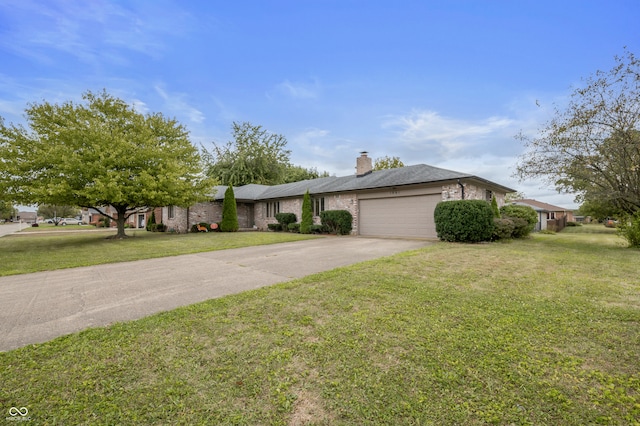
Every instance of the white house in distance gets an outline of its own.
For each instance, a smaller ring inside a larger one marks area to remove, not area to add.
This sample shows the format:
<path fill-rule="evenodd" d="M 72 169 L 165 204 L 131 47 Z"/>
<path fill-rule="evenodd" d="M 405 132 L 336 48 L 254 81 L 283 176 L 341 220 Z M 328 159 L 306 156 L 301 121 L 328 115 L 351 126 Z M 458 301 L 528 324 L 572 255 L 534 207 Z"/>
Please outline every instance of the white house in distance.
<path fill-rule="evenodd" d="M 308 189 L 312 198 L 314 222 L 319 223 L 319 212 L 326 210 L 347 210 L 353 215 L 353 235 L 385 237 L 422 238 L 437 238 L 433 214 L 436 204 L 442 201 L 466 199 L 480 199 L 490 201 L 493 195 L 502 206 L 506 194 L 515 190 L 477 176 L 422 164 L 387 170 L 372 171 L 372 161 L 364 151 L 357 159 L 356 174 L 342 177 L 328 177 L 272 186 L 251 184 L 234 188 L 240 227 L 266 230 L 269 223 L 276 223 L 275 214 L 281 212 L 295 213 L 299 223 L 301 218 L 303 196 Z M 187 232 L 196 222 L 216 223 L 221 220 L 223 200 L 226 186 L 219 186 L 210 201 L 185 208 L 170 206 L 162 208 L 162 222 L 167 225 L 168 231 Z"/>
<path fill-rule="evenodd" d="M 574 221 L 574 215 L 572 210 L 531 199 L 521 199 L 517 200 L 512 200 L 511 203 L 517 205 L 528 206 L 534 209 L 538 215 L 538 222 L 535 228 L 536 231 L 547 230 L 547 229 L 557 231 L 563 229 L 566 225 L 567 221 Z"/>

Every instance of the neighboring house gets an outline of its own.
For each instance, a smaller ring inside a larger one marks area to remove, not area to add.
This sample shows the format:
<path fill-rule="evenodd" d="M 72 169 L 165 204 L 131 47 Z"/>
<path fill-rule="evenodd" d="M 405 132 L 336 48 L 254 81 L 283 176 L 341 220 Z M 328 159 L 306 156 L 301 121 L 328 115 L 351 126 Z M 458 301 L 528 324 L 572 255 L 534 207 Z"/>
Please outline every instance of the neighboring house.
<path fill-rule="evenodd" d="M 37 213 L 35 212 L 26 212 L 22 211 L 24 212 L 19 212 L 18 217 L 21 222 L 26 223 L 36 223 L 37 221 Z"/>
<path fill-rule="evenodd" d="M 156 224 L 162 222 L 162 216 L 163 208 L 157 208 L 153 209 L 147 208 L 141 208 L 138 212 L 134 213 L 128 217 L 125 223 L 129 228 L 135 228 L 137 229 L 146 228 L 147 221 L 151 216 L 152 211 L 155 211 Z M 94 209 L 86 209 L 82 209 L 82 219 L 85 224 L 98 225 L 102 221 L 104 216 Z M 114 208 L 110 206 L 104 208 L 104 212 L 115 218 L 117 214 Z M 115 227 L 117 226 L 115 222 L 111 221 L 110 227 Z"/>
<path fill-rule="evenodd" d="M 320 223 L 319 213 L 326 210 L 348 210 L 353 216 L 353 234 L 363 236 L 437 238 L 433 214 L 436 204 L 442 201 L 465 199 L 480 199 L 490 201 L 494 195 L 499 205 L 503 205 L 505 194 L 515 190 L 476 176 L 422 164 L 387 170 L 372 171 L 372 161 L 364 151 L 357 160 L 356 175 L 340 177 L 329 177 L 271 186 L 252 184 L 234 188 L 240 227 L 266 230 L 268 223 L 276 223 L 275 214 L 282 212 L 295 213 L 299 222 L 301 218 L 303 196 L 307 190 L 311 193 L 314 222 Z M 200 203 L 185 209 L 173 206 L 163 207 L 163 221 L 170 231 L 187 232 L 193 224 L 200 222 L 212 223 L 221 221 L 222 205 L 226 186 L 219 186 L 210 202 Z"/>
<path fill-rule="evenodd" d="M 537 231 L 549 229 L 550 230 L 558 231 L 562 229 L 566 226 L 566 222 L 571 222 L 575 221 L 573 211 L 565 208 L 541 202 L 531 199 L 511 200 L 512 204 L 528 206 L 533 208 L 538 215 L 538 222 L 535 229 Z"/>

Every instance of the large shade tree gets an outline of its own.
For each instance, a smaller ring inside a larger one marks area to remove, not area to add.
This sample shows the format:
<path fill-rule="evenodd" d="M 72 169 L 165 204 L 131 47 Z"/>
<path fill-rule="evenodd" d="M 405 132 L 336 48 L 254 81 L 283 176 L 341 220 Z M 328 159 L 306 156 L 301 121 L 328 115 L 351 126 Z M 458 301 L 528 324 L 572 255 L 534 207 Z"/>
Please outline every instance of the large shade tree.
<path fill-rule="evenodd" d="M 640 209 L 640 61 L 630 52 L 626 51 L 624 56 L 616 58 L 616 66 L 608 72 L 600 71 L 584 81 L 584 85 L 573 92 L 565 110 L 556 110 L 555 115 L 539 132 L 538 137 L 530 138 L 525 135 L 520 135 L 527 148 L 517 164 L 516 175 L 522 180 L 530 178 L 543 178 L 555 185 L 558 191 L 577 194 L 577 200 L 626 214 L 632 214 Z"/>
<path fill-rule="evenodd" d="M 259 126 L 246 122 L 241 123 L 233 122 L 232 127 L 233 140 L 223 145 L 213 144 L 213 149 L 209 151 L 203 148 L 203 155 L 207 162 L 207 171 L 208 175 L 218 180 L 222 185 L 237 186 L 249 184 L 259 184 L 270 185 L 282 183 L 285 178 L 287 167 L 289 163 L 290 151 L 286 149 L 287 141 L 283 135 L 272 133 Z"/>
<path fill-rule="evenodd" d="M 291 164 L 290 159 L 291 152 L 287 149 L 287 139 L 282 135 L 269 132 L 259 125 L 254 125 L 248 122 L 239 123 L 235 121 L 232 125 L 232 132 L 233 140 L 221 145 L 214 143 L 211 151 L 203 147 L 202 154 L 207 164 L 206 168 L 208 175 L 218 180 L 222 185 L 237 186 L 252 184 L 274 185 L 330 176 L 327 172 L 319 172 L 314 168 L 306 168 Z"/>
<path fill-rule="evenodd" d="M 125 238 L 124 223 L 129 216 L 146 208 L 169 205 L 186 206 L 202 199 L 212 190 L 214 182 L 203 175 L 200 154 L 190 141 L 187 129 L 173 119 L 164 118 L 161 113 L 141 114 L 123 101 L 104 92 L 97 94 L 86 92 L 82 103 L 66 102 L 58 105 L 47 102 L 30 104 L 26 110 L 27 127 L 20 125 L 6 125 L 0 119 L 0 190 L 13 201 L 19 204 L 47 204 L 79 206 L 94 209 L 117 223 L 117 238 Z M 105 206 L 112 206 L 116 214 L 109 214 Z"/>

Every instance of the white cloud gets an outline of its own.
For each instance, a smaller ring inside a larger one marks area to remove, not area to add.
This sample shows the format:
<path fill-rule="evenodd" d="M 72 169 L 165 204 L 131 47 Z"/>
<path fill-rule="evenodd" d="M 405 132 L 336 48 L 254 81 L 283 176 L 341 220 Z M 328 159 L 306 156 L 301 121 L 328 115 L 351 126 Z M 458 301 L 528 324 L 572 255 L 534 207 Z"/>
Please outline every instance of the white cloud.
<path fill-rule="evenodd" d="M 177 93 L 168 93 L 161 84 L 156 84 L 154 88 L 157 94 L 162 98 L 167 109 L 177 116 L 188 119 L 188 121 L 195 123 L 202 123 L 205 119 L 205 115 L 198 109 L 188 104 L 188 103 L 185 99 L 188 95 Z"/>
<path fill-rule="evenodd" d="M 503 117 L 491 117 L 481 120 L 473 121 L 444 117 L 434 111 L 413 110 L 410 114 L 403 116 L 394 116 L 385 120 L 382 125 L 383 129 L 388 129 L 392 131 L 395 143 L 407 148 L 412 151 L 429 151 L 432 157 L 435 152 L 440 159 L 446 159 L 462 155 L 465 151 L 486 143 L 489 138 L 499 135 L 502 140 L 504 130 L 513 129 L 514 120 Z"/>
<path fill-rule="evenodd" d="M 160 7 L 147 8 L 143 11 L 135 10 L 135 5 L 129 4 L 123 6 L 107 0 L 81 1 L 52 0 L 45 2 L 31 0 L 9 1 L 0 5 L 0 11 L 14 24 L 4 30 L 11 32 L 11 37 L 0 37 L 0 46 L 19 55 L 41 63 L 54 63 L 55 53 L 62 52 L 77 58 L 85 63 L 98 65 L 102 62 L 121 64 L 129 63 L 125 53 L 131 51 L 158 59 L 164 52 L 164 35 L 174 36 L 189 32 L 191 17 L 165 3 Z"/>
<path fill-rule="evenodd" d="M 288 97 L 295 99 L 316 99 L 319 95 L 320 87 L 317 81 L 310 83 L 292 82 L 288 80 L 285 80 L 276 86 L 275 91 Z M 268 93 L 267 97 L 271 97 Z"/>
<path fill-rule="evenodd" d="M 145 102 L 142 101 L 138 99 L 133 99 L 131 102 L 136 112 L 143 114 L 146 114 L 150 112 L 150 110 Z"/>
<path fill-rule="evenodd" d="M 288 138 L 291 146 L 293 163 L 308 168 L 315 168 L 321 172 L 326 171 L 333 175 L 342 176 L 352 173 L 355 165 L 355 151 L 353 148 L 354 142 L 346 139 L 336 138 L 328 129 L 308 128 Z"/>

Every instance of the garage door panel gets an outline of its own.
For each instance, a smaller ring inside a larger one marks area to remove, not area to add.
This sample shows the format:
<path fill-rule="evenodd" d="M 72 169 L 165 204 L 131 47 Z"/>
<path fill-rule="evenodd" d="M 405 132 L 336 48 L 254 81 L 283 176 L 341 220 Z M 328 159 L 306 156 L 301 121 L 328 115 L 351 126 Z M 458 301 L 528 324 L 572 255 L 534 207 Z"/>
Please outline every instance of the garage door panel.
<path fill-rule="evenodd" d="M 367 199 L 360 200 L 359 217 L 359 234 L 365 236 L 385 236 L 435 238 L 436 236 L 433 214 L 436 204 L 442 199 L 438 193 L 434 195 L 427 195 L 391 198 Z"/>

